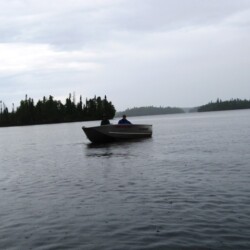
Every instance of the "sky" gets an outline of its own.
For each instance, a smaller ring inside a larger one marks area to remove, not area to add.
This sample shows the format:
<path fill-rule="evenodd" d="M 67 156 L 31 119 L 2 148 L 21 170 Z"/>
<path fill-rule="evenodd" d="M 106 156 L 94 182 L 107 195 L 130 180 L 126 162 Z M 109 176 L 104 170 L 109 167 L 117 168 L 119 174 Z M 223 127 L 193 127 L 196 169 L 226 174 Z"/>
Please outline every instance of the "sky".
<path fill-rule="evenodd" d="M 193 107 L 202 105 L 217 99 L 228 100 L 232 98 L 250 99 L 250 0 L 41 0 L 0 0 L 0 101 L 4 102 L 6 106 L 11 107 L 13 102 L 16 107 L 27 95 L 37 101 L 45 96 L 52 95 L 55 99 L 64 101 L 71 94 L 75 93 L 76 101 L 82 95 L 83 99 L 96 96 L 107 97 L 114 105 L 117 111 L 122 111 L 128 108 L 147 106 Z"/>

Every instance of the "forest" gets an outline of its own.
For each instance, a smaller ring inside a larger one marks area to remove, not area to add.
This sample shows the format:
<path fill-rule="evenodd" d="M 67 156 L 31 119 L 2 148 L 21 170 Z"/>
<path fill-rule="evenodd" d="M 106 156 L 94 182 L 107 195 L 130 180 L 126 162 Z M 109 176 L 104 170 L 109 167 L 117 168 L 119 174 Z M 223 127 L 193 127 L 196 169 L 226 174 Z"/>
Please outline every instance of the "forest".
<path fill-rule="evenodd" d="M 217 99 L 217 101 L 215 102 L 211 102 L 205 105 L 198 107 L 197 111 L 199 112 L 216 111 L 230 110 L 243 109 L 249 109 L 250 107 L 250 101 L 248 100 L 232 99 L 228 101 L 222 101 L 221 99 Z"/>
<path fill-rule="evenodd" d="M 169 114 L 184 113 L 184 110 L 180 109 L 182 108 L 170 107 L 158 107 L 149 106 L 145 107 L 135 107 L 130 109 L 126 109 L 125 111 L 116 113 L 116 116 L 121 116 L 124 114 L 126 114 L 128 116 L 139 116 L 152 115 Z"/>
<path fill-rule="evenodd" d="M 95 97 L 91 99 L 86 99 L 85 103 L 83 103 L 81 95 L 79 102 L 76 103 L 74 95 L 69 94 L 69 96 L 66 100 L 64 105 L 60 100 L 54 100 L 54 97 L 50 95 L 48 98 L 44 97 L 35 104 L 33 99 L 26 95 L 24 100 L 20 100 L 20 105 L 15 110 L 13 105 L 11 113 L 5 104 L 0 100 L 0 127 L 9 126 L 34 125 L 37 124 L 63 123 L 62 122 L 90 121 L 91 120 L 101 120 L 104 113 L 111 120 L 114 116 L 116 111 L 114 105 L 108 101 L 106 95 L 103 99 L 100 97 Z"/>

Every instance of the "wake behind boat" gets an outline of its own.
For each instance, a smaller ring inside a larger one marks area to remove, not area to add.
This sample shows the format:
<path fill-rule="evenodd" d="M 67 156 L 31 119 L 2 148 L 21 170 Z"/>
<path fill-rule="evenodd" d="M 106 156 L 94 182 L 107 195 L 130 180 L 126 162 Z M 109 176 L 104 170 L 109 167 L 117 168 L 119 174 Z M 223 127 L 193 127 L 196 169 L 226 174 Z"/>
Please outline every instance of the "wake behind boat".
<path fill-rule="evenodd" d="M 89 140 L 94 143 L 103 143 L 108 142 L 125 140 L 151 137 L 152 135 L 152 125 L 129 124 L 118 124 L 116 125 L 108 125 L 92 127 L 88 127 L 88 128 L 83 126 L 82 128 L 86 135 Z"/>

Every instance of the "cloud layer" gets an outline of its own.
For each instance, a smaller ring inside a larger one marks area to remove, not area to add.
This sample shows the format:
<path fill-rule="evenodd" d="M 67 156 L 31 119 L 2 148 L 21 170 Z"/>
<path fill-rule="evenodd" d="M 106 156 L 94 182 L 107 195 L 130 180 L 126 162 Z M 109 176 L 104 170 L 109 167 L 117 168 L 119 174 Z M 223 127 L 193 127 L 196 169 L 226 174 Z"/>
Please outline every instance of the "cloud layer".
<path fill-rule="evenodd" d="M 203 0 L 178 0 L 174 1 L 166 0 L 100 0 L 90 1 L 78 0 L 70 1 L 52 0 L 48 1 L 20 0 L 0 1 L 0 99 L 9 104 L 20 101 L 27 94 L 35 99 L 50 95 L 58 98 L 67 96 L 70 91 L 85 97 L 102 96 L 107 95 L 108 99 L 112 101 L 118 110 L 130 107 L 151 105 L 160 106 L 194 106 L 204 104 L 219 97 L 223 99 L 238 98 L 249 98 L 248 94 L 250 89 L 249 79 L 250 51 L 250 2 L 246 0 Z"/>

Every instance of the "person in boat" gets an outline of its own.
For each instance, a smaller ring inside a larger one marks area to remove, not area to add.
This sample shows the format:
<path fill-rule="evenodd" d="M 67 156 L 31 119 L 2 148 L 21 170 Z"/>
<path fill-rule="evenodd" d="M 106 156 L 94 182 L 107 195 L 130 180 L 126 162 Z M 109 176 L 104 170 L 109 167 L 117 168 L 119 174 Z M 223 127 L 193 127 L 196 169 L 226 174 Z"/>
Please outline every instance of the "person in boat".
<path fill-rule="evenodd" d="M 105 114 L 104 114 L 101 122 L 101 126 L 105 125 L 109 125 L 110 123 L 110 122 Z"/>
<path fill-rule="evenodd" d="M 123 118 L 120 120 L 119 120 L 118 124 L 131 124 L 131 122 L 126 119 L 126 115 L 123 115 Z"/>

